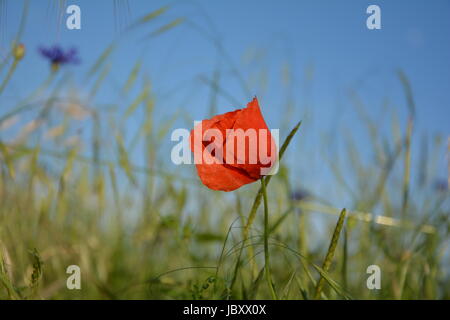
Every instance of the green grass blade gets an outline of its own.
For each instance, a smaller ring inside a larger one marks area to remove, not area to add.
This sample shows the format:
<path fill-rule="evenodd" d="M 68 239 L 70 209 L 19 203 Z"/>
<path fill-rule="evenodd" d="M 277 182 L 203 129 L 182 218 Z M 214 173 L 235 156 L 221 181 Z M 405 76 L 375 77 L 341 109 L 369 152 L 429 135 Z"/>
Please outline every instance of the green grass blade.
<path fill-rule="evenodd" d="M 323 264 L 322 269 L 326 272 L 328 272 L 332 262 L 334 254 L 336 249 L 340 234 L 344 224 L 346 215 L 346 209 L 342 209 L 341 213 L 337 223 L 331 240 L 330 245 Z M 325 279 L 323 274 L 322 274 L 317 284 L 315 292 L 315 299 L 320 299 L 321 294 L 323 287 Z"/>
<path fill-rule="evenodd" d="M 92 77 L 94 74 L 98 72 L 101 67 L 111 55 L 115 48 L 115 43 L 111 43 L 102 53 L 89 70 L 87 75 L 88 77 Z"/>
<path fill-rule="evenodd" d="M 154 37 L 164 33 L 183 23 L 185 20 L 186 19 L 182 17 L 174 20 L 152 32 L 147 36 L 150 37 Z"/>
<path fill-rule="evenodd" d="M 123 92 L 126 93 L 132 88 L 137 79 L 137 77 L 142 66 L 142 60 L 138 60 L 131 71 L 125 84 L 123 88 Z"/>
<path fill-rule="evenodd" d="M 150 88 L 147 84 L 142 91 L 135 99 L 127 109 L 125 113 L 124 118 L 125 120 L 133 114 L 140 104 L 147 100 L 150 94 Z"/>
<path fill-rule="evenodd" d="M 118 135 L 117 134 L 116 139 L 118 149 L 119 163 L 120 167 L 123 169 L 131 183 L 136 186 L 136 180 L 129 160 L 128 155 L 122 136 Z"/>
<path fill-rule="evenodd" d="M 163 14 L 171 7 L 169 6 L 164 6 L 142 17 L 135 22 L 130 25 L 129 29 L 131 29 L 149 22 L 150 21 L 151 21 Z"/>

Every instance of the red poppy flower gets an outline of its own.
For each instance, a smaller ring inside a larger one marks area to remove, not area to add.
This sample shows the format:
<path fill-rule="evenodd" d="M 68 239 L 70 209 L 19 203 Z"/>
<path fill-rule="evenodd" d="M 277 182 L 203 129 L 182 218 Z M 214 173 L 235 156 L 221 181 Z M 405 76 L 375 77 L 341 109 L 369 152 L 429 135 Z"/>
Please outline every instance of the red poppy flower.
<path fill-rule="evenodd" d="M 204 185 L 213 190 L 232 191 L 242 186 L 256 181 L 269 172 L 276 160 L 276 144 L 265 122 L 260 110 L 256 96 L 245 108 L 215 116 L 211 119 L 204 120 L 195 126 L 190 135 L 191 147 L 199 176 Z"/>

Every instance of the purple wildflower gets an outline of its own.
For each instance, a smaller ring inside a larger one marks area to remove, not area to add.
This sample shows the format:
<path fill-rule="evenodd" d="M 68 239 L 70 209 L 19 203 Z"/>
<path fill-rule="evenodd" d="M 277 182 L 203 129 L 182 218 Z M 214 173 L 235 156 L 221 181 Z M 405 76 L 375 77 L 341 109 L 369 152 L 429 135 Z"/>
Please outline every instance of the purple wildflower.
<path fill-rule="evenodd" d="M 39 47 L 39 51 L 43 57 L 47 59 L 51 62 L 52 66 L 56 66 L 58 67 L 61 65 L 68 64 L 70 63 L 75 64 L 79 63 L 79 59 L 77 56 L 77 52 L 76 48 L 72 48 L 66 51 L 65 51 L 59 46 L 55 45 L 55 46 L 49 48 Z"/>

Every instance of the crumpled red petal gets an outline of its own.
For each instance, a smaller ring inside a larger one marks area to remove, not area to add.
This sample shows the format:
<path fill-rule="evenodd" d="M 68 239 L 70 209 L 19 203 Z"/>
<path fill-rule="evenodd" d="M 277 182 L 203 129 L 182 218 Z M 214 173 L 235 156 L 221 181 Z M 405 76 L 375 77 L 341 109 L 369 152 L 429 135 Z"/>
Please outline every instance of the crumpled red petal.
<path fill-rule="evenodd" d="M 261 178 L 261 169 L 271 165 L 264 165 L 259 162 L 255 164 L 249 164 L 250 150 L 247 142 L 245 145 L 245 155 L 246 163 L 240 164 L 235 161 L 231 164 L 224 163 L 222 164 L 211 163 L 196 163 L 197 172 L 203 184 L 209 188 L 214 190 L 229 191 L 235 190 L 246 184 L 254 182 Z M 218 129 L 224 138 L 223 144 L 223 156 L 225 157 L 226 152 L 233 152 L 225 149 L 227 129 L 241 129 L 245 131 L 249 129 L 255 129 L 258 133 L 258 130 L 263 129 L 267 130 L 267 144 L 268 148 L 267 155 L 272 161 L 273 165 L 275 154 L 270 153 L 271 144 L 276 145 L 265 122 L 260 110 L 256 96 L 245 108 L 219 115 L 201 122 L 202 128 L 202 137 L 207 129 Z M 198 126 L 191 131 L 190 139 L 191 143 L 191 149 L 194 154 L 194 159 L 199 159 L 204 157 L 205 144 L 203 142 L 197 153 L 194 151 L 194 130 L 199 129 Z M 235 140 L 235 149 L 232 155 L 236 161 L 237 148 L 240 147 L 244 148 L 244 146 L 238 146 Z M 252 152 L 259 151 L 259 136 L 257 135 L 258 148 Z M 208 141 L 206 144 L 212 143 Z"/>

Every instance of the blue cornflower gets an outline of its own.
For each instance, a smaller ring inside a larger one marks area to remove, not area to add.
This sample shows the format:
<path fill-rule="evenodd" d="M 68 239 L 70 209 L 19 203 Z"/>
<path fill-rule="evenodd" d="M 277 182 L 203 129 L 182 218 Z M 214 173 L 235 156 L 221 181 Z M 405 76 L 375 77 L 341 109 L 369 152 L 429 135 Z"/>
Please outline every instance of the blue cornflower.
<path fill-rule="evenodd" d="M 447 179 L 437 179 L 434 184 L 434 189 L 439 192 L 445 192 L 449 190 L 449 187 Z"/>
<path fill-rule="evenodd" d="M 66 51 L 65 51 L 59 46 L 55 45 L 55 46 L 48 48 L 40 47 L 39 50 L 42 56 L 49 60 L 51 64 L 54 71 L 58 69 L 60 65 L 69 64 L 69 63 L 76 64 L 80 61 L 77 55 L 78 52 L 76 48 L 72 48 Z"/>
<path fill-rule="evenodd" d="M 290 198 L 293 201 L 301 201 L 311 197 L 310 193 L 307 190 L 300 188 L 292 192 L 291 191 Z"/>

